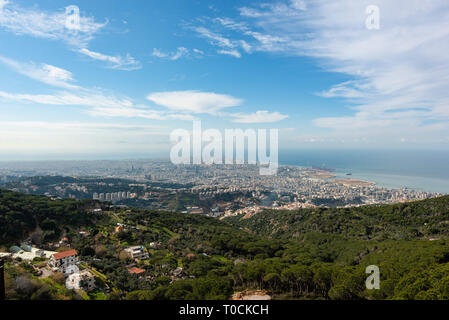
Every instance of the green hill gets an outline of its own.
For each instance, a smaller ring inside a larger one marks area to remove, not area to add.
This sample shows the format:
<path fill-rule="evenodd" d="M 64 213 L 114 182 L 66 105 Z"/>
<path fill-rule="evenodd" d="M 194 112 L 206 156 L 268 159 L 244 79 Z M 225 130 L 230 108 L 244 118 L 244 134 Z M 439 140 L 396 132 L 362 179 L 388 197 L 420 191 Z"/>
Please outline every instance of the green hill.
<path fill-rule="evenodd" d="M 47 197 L 41 196 L 27 195 L 0 189 L 0 244 L 4 244 L 14 243 L 26 239 L 39 225 L 42 230 L 42 241 L 49 241 L 57 239 L 64 231 L 82 226 L 88 226 L 96 223 L 96 217 L 88 213 L 87 209 L 96 207 L 100 208 L 100 204 L 92 201 L 60 200 L 52 200 Z"/>
<path fill-rule="evenodd" d="M 385 205 L 365 206 L 349 208 L 327 208 L 305 209 L 294 211 L 266 210 L 248 219 L 244 219 L 240 216 L 225 219 L 236 226 L 250 230 L 257 234 L 284 239 L 299 239 L 305 234 L 311 232 L 336 235 L 340 235 L 347 239 L 382 240 L 390 239 L 401 240 L 424 239 L 445 237 L 449 235 L 449 196 L 426 200 L 392 205 Z"/>
<path fill-rule="evenodd" d="M 101 205 L 96 201 L 54 200 L 41 196 L 33 196 L 0 190 L 0 247 L 19 242 L 27 237 L 39 226 L 43 233 L 40 240 L 43 246 L 63 235 L 68 237 L 72 248 L 78 251 L 83 265 L 94 270 L 98 281 L 98 290 L 92 294 L 80 296 L 65 289 L 59 278 L 41 279 L 33 275 L 32 267 L 27 262 L 8 261 L 6 265 L 7 295 L 9 299 L 227 299 L 233 292 L 248 289 L 263 289 L 276 299 L 449 299 L 449 286 L 448 197 L 404 204 L 343 209 L 316 209 L 291 212 L 283 211 L 266 211 L 246 220 L 236 217 L 222 221 L 202 216 L 138 209 L 111 209 L 104 207 L 103 214 L 92 214 L 91 209 Z M 133 245 L 142 245 L 149 248 L 150 257 L 147 261 L 133 262 L 123 254 L 123 248 Z M 365 286 L 365 267 L 376 264 L 380 269 L 381 285 L 380 290 L 368 290 Z M 132 263 L 146 271 L 145 277 L 141 278 L 126 271 Z M 172 283 L 173 271 L 182 267 L 182 274 Z M 117 232 L 116 228 L 118 223 L 124 226 L 124 230 Z"/>

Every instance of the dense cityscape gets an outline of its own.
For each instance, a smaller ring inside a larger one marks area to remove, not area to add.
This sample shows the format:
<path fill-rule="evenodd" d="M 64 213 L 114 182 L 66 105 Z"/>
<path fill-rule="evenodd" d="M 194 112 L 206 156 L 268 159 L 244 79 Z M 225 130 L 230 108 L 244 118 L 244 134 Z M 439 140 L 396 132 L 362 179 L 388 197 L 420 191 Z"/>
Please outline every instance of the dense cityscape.
<path fill-rule="evenodd" d="M 277 209 L 293 209 L 320 207 L 347 207 L 371 204 L 385 204 L 427 199 L 440 196 L 442 194 L 406 189 L 389 189 L 367 181 L 350 179 L 350 172 L 345 178 L 338 178 L 330 169 L 287 166 L 280 167 L 276 176 L 260 176 L 258 167 L 254 165 L 174 165 L 167 161 L 159 160 L 109 161 L 106 166 L 102 161 L 66 162 L 40 163 L 32 169 L 26 167 L 26 163 L 12 165 L 4 164 L 0 170 L 1 180 L 6 188 L 23 193 L 40 194 L 60 198 L 90 199 L 111 202 L 116 205 L 128 205 L 154 209 L 161 209 L 221 217 L 245 213 L 251 215 L 266 208 Z"/>

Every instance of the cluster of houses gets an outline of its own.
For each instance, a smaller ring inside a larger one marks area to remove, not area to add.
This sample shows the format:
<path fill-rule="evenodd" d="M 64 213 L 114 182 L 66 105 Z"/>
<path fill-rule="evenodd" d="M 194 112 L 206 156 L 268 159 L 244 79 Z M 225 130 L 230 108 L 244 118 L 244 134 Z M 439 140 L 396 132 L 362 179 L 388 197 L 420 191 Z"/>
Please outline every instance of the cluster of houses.
<path fill-rule="evenodd" d="M 48 251 L 32 247 L 31 246 L 26 244 L 22 244 L 21 246 L 15 246 L 17 245 L 12 246 L 9 248 L 9 252 L 5 253 L 0 253 L 0 257 L 10 257 L 14 259 L 18 259 L 19 258 L 23 260 L 30 261 L 34 260 L 36 258 L 41 258 L 46 259 L 52 257 L 50 256 L 57 252 L 52 251 Z"/>
<path fill-rule="evenodd" d="M 53 254 L 50 258 L 48 262 L 48 266 L 55 272 L 60 272 L 67 276 L 66 283 L 66 287 L 69 289 L 83 289 L 89 291 L 95 289 L 95 277 L 89 270 L 85 269 L 80 271 L 78 267 L 78 253 L 75 249 L 66 251 Z"/>
<path fill-rule="evenodd" d="M 32 261 L 39 258 L 47 260 L 47 267 L 53 272 L 58 272 L 65 275 L 65 284 L 68 289 L 90 291 L 96 289 L 95 277 L 92 271 L 87 268 L 80 271 L 79 265 L 78 252 L 74 249 L 67 250 L 62 252 L 48 251 L 36 248 L 26 244 L 19 246 L 13 246 L 9 249 L 9 253 L 0 253 L 0 256 L 9 256 L 13 258 L 21 258 L 24 260 Z M 149 251 L 142 245 L 137 246 L 125 247 L 124 250 L 128 257 L 135 261 L 150 259 Z M 134 264 L 127 266 L 128 273 L 136 275 L 140 278 L 145 278 L 146 270 L 138 267 Z M 182 277 L 184 273 L 182 268 L 178 268 L 169 273 L 173 281 Z M 151 242 L 150 247 L 155 249 L 162 245 L 158 242 Z M 67 238 L 62 238 L 59 244 L 62 245 L 64 244 L 69 247 Z M 118 225 L 116 232 L 123 230 L 124 225 Z M 42 266 L 36 269 L 42 276 Z"/>
<path fill-rule="evenodd" d="M 48 262 L 48 266 L 55 272 L 60 272 L 66 275 L 66 287 L 70 289 L 83 289 L 89 291 L 95 289 L 95 276 L 87 269 L 80 271 L 78 267 L 78 252 L 75 249 L 52 254 Z M 138 260 L 144 260 L 149 258 L 149 254 L 145 247 L 141 246 L 135 246 L 124 249 L 131 259 Z M 140 276 L 144 274 L 146 270 L 135 267 L 127 271 L 132 274 L 135 274 Z"/>
<path fill-rule="evenodd" d="M 8 253 L 0 253 L 0 257 L 10 257 L 14 259 L 20 259 L 28 261 L 32 261 L 37 258 L 48 259 L 47 266 L 54 272 L 58 272 L 63 273 L 66 277 L 66 287 L 69 289 L 81 289 L 89 291 L 95 289 L 95 277 L 89 269 L 80 270 L 78 266 L 78 253 L 74 249 L 61 252 L 48 251 L 33 247 L 24 243 L 23 245 L 10 247 Z M 139 252 L 136 250 L 136 256 L 139 256 Z"/>

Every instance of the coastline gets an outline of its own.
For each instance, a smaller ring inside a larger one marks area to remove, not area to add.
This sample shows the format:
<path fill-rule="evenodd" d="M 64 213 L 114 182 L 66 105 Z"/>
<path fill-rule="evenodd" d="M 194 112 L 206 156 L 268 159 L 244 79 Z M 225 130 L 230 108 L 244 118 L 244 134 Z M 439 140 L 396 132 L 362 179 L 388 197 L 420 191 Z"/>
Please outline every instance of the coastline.
<path fill-rule="evenodd" d="M 367 172 L 361 171 L 344 169 L 337 169 L 336 174 L 338 179 L 343 179 L 349 177 L 346 175 L 349 171 L 351 174 L 351 179 L 367 181 L 376 183 L 377 186 L 384 187 L 390 189 L 399 189 L 406 188 L 419 191 L 433 192 L 437 192 L 445 194 L 449 194 L 449 180 L 417 176 L 411 176 L 386 173 L 378 173 L 366 171 Z"/>
<path fill-rule="evenodd" d="M 334 180 L 339 183 L 360 184 L 371 185 L 391 189 L 405 189 L 427 192 L 441 193 L 445 195 L 449 195 L 449 181 L 445 179 L 440 179 L 431 177 L 414 176 L 385 173 L 380 173 L 354 169 L 344 168 L 328 168 L 328 170 L 322 170 L 314 168 L 310 166 L 286 164 L 280 164 L 280 166 L 290 166 L 317 171 L 316 177 Z"/>

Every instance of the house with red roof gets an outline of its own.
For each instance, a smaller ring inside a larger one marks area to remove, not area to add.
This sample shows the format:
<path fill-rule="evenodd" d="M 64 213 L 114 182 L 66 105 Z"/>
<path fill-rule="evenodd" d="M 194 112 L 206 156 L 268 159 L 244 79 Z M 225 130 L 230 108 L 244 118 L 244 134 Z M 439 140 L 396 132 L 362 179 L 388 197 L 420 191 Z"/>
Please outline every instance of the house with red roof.
<path fill-rule="evenodd" d="M 140 268 L 135 267 L 133 268 L 132 268 L 128 270 L 129 272 L 129 273 L 133 274 L 140 275 L 144 274 L 146 272 L 145 270 Z"/>
<path fill-rule="evenodd" d="M 77 256 L 78 254 L 76 250 L 70 250 L 62 252 L 56 253 L 52 255 L 48 263 L 52 270 L 61 272 L 67 275 L 72 274 L 78 272 L 77 263 L 78 261 Z"/>

